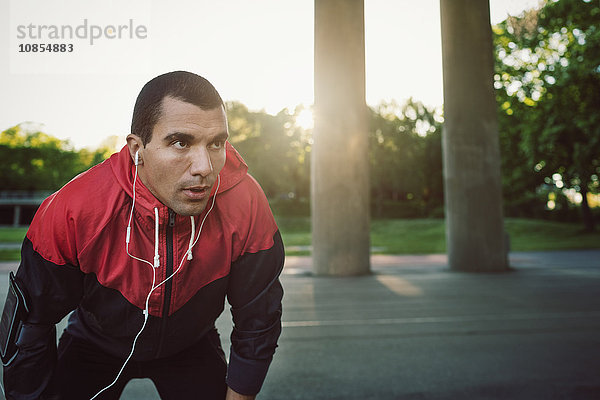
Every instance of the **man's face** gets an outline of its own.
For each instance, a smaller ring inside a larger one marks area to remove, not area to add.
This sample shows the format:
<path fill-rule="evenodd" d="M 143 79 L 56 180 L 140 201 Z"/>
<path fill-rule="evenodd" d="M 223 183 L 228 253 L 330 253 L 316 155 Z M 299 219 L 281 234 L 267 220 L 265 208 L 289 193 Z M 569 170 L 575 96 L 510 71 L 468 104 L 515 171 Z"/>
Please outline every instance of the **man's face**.
<path fill-rule="evenodd" d="M 224 166 L 226 158 L 225 143 L 228 137 L 227 119 L 223 106 L 210 110 L 204 110 L 192 104 L 166 96 L 162 104 L 162 114 L 153 129 L 151 141 L 141 148 L 139 153 L 141 162 L 138 168 L 138 173 L 141 180 L 157 199 L 180 215 L 198 215 L 203 211 L 207 204 L 211 190 L 217 179 L 218 174 Z"/>

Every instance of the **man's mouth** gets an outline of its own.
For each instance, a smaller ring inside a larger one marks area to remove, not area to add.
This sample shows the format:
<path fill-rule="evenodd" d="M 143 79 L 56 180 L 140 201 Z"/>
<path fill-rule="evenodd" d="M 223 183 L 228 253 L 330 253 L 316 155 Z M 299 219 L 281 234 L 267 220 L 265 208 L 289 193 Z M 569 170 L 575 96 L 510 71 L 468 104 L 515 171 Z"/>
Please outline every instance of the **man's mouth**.
<path fill-rule="evenodd" d="M 210 190 L 210 186 L 204 185 L 199 185 L 197 186 L 191 186 L 183 188 L 182 190 L 185 196 L 191 200 L 203 200 L 209 196 Z"/>

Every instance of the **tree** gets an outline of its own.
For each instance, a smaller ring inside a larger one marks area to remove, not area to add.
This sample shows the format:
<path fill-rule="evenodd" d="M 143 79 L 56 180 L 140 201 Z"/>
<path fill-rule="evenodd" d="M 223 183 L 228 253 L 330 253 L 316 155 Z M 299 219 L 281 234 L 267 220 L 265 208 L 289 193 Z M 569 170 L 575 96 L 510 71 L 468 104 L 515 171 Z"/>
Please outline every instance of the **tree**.
<path fill-rule="evenodd" d="M 561 181 L 562 190 L 572 189 L 580 194 L 582 219 L 586 230 L 594 230 L 594 219 L 587 200 L 587 193 L 598 193 L 600 186 L 597 179 L 600 174 L 600 87 L 600 4 L 587 0 L 549 0 L 540 10 L 531 10 L 518 17 L 511 17 L 494 28 L 497 59 L 495 81 L 500 109 L 501 142 L 504 150 L 503 164 L 506 187 L 510 196 L 513 190 L 523 190 L 529 194 L 529 198 L 535 198 L 534 191 L 543 184 L 552 185 Z M 558 173 L 561 180 L 552 179 Z"/>
<path fill-rule="evenodd" d="M 259 181 L 267 196 L 273 199 L 280 197 L 309 197 L 309 185 L 310 133 L 296 125 L 295 118 L 300 109 L 291 114 L 286 108 L 275 115 L 271 115 L 264 112 L 251 112 L 243 104 L 232 102 L 227 105 L 230 134 L 230 141 L 236 148 L 248 163 L 250 173 Z"/>
<path fill-rule="evenodd" d="M 18 125 L 3 131 L 0 135 L 0 155 L 3 161 L 0 167 L 0 175 L 3 181 L 3 189 L 10 190 L 55 190 L 74 176 L 74 170 L 78 170 L 78 157 L 76 152 L 71 149 L 67 143 L 37 130 L 31 130 L 26 126 Z"/>
<path fill-rule="evenodd" d="M 401 106 L 395 103 L 382 103 L 375 109 L 370 109 L 370 122 L 369 133 L 370 139 L 371 185 L 374 215 L 381 216 L 388 214 L 384 209 L 384 205 L 390 201 L 403 207 L 404 212 L 398 216 L 410 216 L 414 217 L 431 215 L 432 211 L 443 207 L 443 188 L 441 142 L 441 122 L 434 110 L 429 109 L 419 102 L 409 99 Z"/>
<path fill-rule="evenodd" d="M 0 165 L 0 175 L 3 190 L 21 190 L 30 191 L 41 190 L 50 191 L 57 190 L 76 175 L 106 158 L 109 154 L 107 148 L 101 148 L 95 151 L 81 150 L 75 151 L 68 141 L 61 140 L 40 131 L 38 127 L 30 124 L 19 124 L 0 133 L 0 157 L 3 161 Z"/>

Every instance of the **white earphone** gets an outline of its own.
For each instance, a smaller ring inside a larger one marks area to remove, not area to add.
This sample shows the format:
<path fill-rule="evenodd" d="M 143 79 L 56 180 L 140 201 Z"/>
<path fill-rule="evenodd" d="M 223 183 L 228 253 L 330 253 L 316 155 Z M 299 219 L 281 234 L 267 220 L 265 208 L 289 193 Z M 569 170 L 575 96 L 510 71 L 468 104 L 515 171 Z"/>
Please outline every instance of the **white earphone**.
<path fill-rule="evenodd" d="M 135 166 L 137 166 L 139 162 L 139 150 L 137 150 L 135 154 L 134 161 Z"/>

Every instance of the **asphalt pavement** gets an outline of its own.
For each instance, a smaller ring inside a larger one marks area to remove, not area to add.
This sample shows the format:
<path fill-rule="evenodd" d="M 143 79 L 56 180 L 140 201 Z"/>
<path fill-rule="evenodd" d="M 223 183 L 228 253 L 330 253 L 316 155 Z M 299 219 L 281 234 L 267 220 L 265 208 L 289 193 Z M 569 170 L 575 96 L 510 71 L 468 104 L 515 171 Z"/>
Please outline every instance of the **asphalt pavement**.
<path fill-rule="evenodd" d="M 399 256 L 372 256 L 372 275 L 346 278 L 315 277 L 310 274 L 311 261 L 310 257 L 288 257 L 282 280 L 285 291 L 282 337 L 259 399 L 329 399 L 433 399 L 600 399 L 600 250 L 511 253 L 510 260 L 513 271 L 505 273 L 462 273 L 449 271 L 445 255 Z M 150 380 L 134 380 L 126 388 L 121 399 L 160 399 Z M 217 323 L 226 349 L 231 328 L 230 314 L 226 311 Z M 15 263 L 0 264 L 0 297 L 5 299 L 8 270 L 17 268 Z"/>

